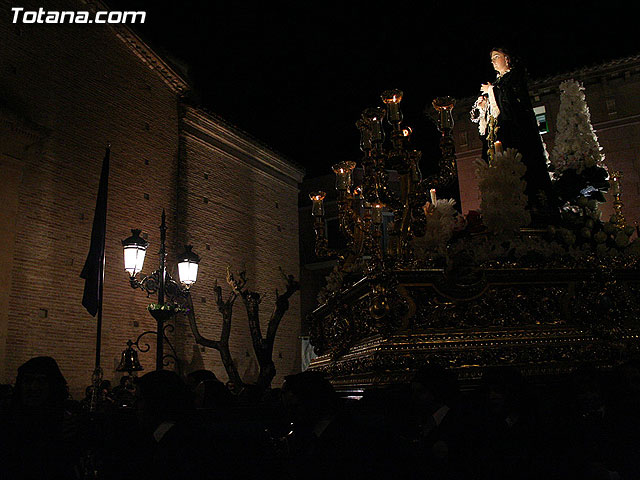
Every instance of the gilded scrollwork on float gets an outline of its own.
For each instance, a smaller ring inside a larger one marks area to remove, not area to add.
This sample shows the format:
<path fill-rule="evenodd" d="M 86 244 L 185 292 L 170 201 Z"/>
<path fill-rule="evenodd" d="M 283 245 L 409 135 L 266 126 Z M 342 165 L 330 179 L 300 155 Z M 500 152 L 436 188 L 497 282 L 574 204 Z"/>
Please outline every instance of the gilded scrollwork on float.
<path fill-rule="evenodd" d="M 567 182 L 567 174 L 555 182 L 565 202 L 553 224 L 532 223 L 526 206 L 513 199 L 524 197 L 519 152 L 497 148 L 492 155 L 491 169 L 480 183 L 483 210 L 460 215 L 453 199 L 437 198 L 457 181 L 457 167 L 453 136 L 453 98 L 444 97 L 433 100 L 440 137 L 440 158 L 426 160 L 435 163 L 436 173 L 423 177 L 420 168 L 421 153 L 410 148 L 411 128 L 404 125 L 400 105 L 404 93 L 392 89 L 381 94 L 385 108 L 366 108 L 357 124 L 360 134 L 362 184 L 353 184 L 356 162 L 346 161 L 334 165 L 340 226 L 348 242 L 344 251 L 328 251 L 322 192 L 311 193 L 317 256 L 334 256 L 337 264 L 319 298 L 321 304 L 310 314 L 311 342 L 319 356 L 310 367 L 327 373 L 333 382 L 347 387 L 406 382 L 416 368 L 431 361 L 457 370 L 461 379 L 476 379 L 486 366 L 513 365 L 530 375 L 564 374 L 584 361 L 606 369 L 638 353 L 640 342 L 640 230 L 625 223 L 620 183 L 623 174 L 598 167 L 598 175 L 577 176 L 589 184 Z M 615 213 L 608 222 L 602 221 L 598 205 L 611 182 Z M 390 170 L 397 174 L 398 186 L 390 183 Z M 383 119 L 390 128 L 385 135 Z"/>
<path fill-rule="evenodd" d="M 636 270 L 592 269 L 534 269 L 485 270 L 483 277 L 486 284 L 478 295 L 455 297 L 457 290 L 446 290 L 446 274 L 441 270 L 397 272 L 395 289 L 386 292 L 387 314 L 381 318 L 372 317 L 370 287 L 364 282 L 346 290 L 339 306 L 324 305 L 314 312 L 312 342 L 321 356 L 311 366 L 327 373 L 337 382 L 354 383 L 354 377 L 383 383 L 400 381 L 421 364 L 435 362 L 458 370 L 460 378 L 476 378 L 483 367 L 509 364 L 535 375 L 566 372 L 581 362 L 590 362 L 602 366 L 612 366 L 638 349 L 638 314 L 640 310 L 640 276 Z"/>

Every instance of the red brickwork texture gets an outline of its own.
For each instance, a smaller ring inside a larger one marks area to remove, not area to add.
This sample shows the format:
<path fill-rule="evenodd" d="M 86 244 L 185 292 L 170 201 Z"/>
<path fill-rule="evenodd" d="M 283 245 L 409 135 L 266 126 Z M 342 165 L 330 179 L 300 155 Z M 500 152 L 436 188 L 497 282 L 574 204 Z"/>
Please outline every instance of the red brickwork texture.
<path fill-rule="evenodd" d="M 193 288 L 197 312 L 207 334 L 214 336 L 219 321 L 212 297 L 213 279 L 223 282 L 226 264 L 247 269 L 252 288 L 267 293 L 262 307 L 266 314 L 272 301 L 278 265 L 298 276 L 296 189 L 274 182 L 267 176 L 198 147 L 189 145 L 189 201 L 186 218 L 178 217 L 179 95 L 125 45 L 108 25 L 20 25 L 0 23 L 0 109 L 45 132 L 45 140 L 17 154 L 22 170 L 15 216 L 16 228 L 8 311 L 4 318 L 6 330 L 5 358 L 0 359 L 0 382 L 12 382 L 18 366 L 35 355 L 51 355 L 57 360 L 75 398 L 81 398 L 93 371 L 96 341 L 96 322 L 81 305 L 83 280 L 79 277 L 88 249 L 102 159 L 108 141 L 112 147 L 107 228 L 101 364 L 106 378 L 117 381 L 116 367 L 127 340 L 156 325 L 145 308 L 154 299 L 130 288 L 123 266 L 120 240 L 130 235 L 129 228 L 141 228 L 151 242 L 144 271 L 148 274 L 156 268 L 160 217 L 163 207 L 167 213 L 169 253 L 178 251 L 176 227 L 183 222 L 195 249 L 203 258 L 200 281 Z M 279 372 L 289 373 L 299 368 L 299 302 L 296 298 L 287 314 L 275 350 Z M 239 302 L 232 338 L 233 353 L 243 368 L 250 363 L 248 331 Z M 85 4 L 62 0 L 47 3 L 47 10 L 84 10 Z M 182 335 L 187 345 L 177 345 L 188 363 L 194 363 L 191 333 Z M 146 372 L 154 368 L 154 338 L 150 338 L 151 352 L 139 355 Z M 203 352 L 204 365 L 221 373 L 217 354 Z M 42 5 L 35 3 L 23 7 L 36 10 Z M 209 196 L 209 204 L 203 204 L 202 196 Z M 206 170 L 210 180 L 202 180 Z M 175 264 L 170 253 L 169 265 Z"/>
<path fill-rule="evenodd" d="M 190 135 L 184 137 L 184 153 L 186 180 L 181 185 L 181 206 L 184 210 L 186 240 L 201 254 L 200 278 L 192 290 L 194 307 L 202 336 L 216 340 L 220 339 L 221 317 L 215 303 L 214 284 L 222 286 L 224 299 L 230 294 L 230 288 L 226 282 L 226 270 L 228 266 L 237 279 L 239 271 L 246 271 L 249 289 L 264 295 L 260 308 L 262 331 L 266 336 L 266 325 L 275 306 L 275 289 L 284 292 L 286 284 L 279 269 L 298 278 L 299 271 L 297 200 L 298 186 L 279 179 L 240 159 L 204 143 Z M 272 385 L 280 386 L 284 376 L 300 370 L 300 298 L 297 292 L 291 299 L 289 311 L 283 316 L 274 347 L 274 359 L 278 373 Z M 246 313 L 242 300 L 235 301 L 230 346 L 239 372 L 246 383 L 257 379 L 257 364 L 253 351 Z M 227 377 L 216 350 L 197 348 L 187 326 L 186 332 L 185 357 L 191 357 L 192 368 L 196 368 L 198 362 L 211 369 L 223 380 Z"/>

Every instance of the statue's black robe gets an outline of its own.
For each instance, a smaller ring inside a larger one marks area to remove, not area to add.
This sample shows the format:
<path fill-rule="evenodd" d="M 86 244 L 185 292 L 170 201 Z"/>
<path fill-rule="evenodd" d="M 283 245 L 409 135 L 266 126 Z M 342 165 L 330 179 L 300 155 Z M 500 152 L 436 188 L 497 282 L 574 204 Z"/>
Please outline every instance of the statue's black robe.
<path fill-rule="evenodd" d="M 497 119 L 498 123 L 497 138 L 502 144 L 503 148 L 516 148 L 522 155 L 522 160 L 527 169 L 523 178 L 526 182 L 525 192 L 528 198 L 528 203 L 534 223 L 553 221 L 558 214 L 557 207 L 558 203 L 555 196 L 547 168 L 544 150 L 537 123 L 529 95 L 525 70 L 515 68 L 498 78 L 494 84 L 494 93 L 500 112 Z"/>

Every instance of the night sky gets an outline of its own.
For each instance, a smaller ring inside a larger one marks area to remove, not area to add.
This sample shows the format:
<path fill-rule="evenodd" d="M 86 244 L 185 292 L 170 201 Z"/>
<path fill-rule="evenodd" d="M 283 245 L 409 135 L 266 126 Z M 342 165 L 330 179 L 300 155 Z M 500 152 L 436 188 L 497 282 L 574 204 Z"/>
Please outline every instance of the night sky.
<path fill-rule="evenodd" d="M 379 94 L 385 89 L 398 88 L 404 91 L 403 109 L 406 124 L 412 126 L 418 149 L 428 142 L 433 125 L 422 111 L 435 96 L 450 95 L 459 98 L 477 94 L 480 84 L 495 78 L 487 54 L 491 46 L 506 45 L 520 56 L 534 79 L 640 53 L 640 40 L 627 2 L 504 2 L 457 2 L 453 1 L 391 2 L 327 2 L 303 0 L 292 2 L 201 1 L 163 2 L 140 0 L 107 0 L 112 9 L 147 11 L 146 24 L 134 28 L 147 43 L 187 75 L 199 103 L 306 169 L 308 177 L 330 172 L 330 165 L 342 160 L 359 158 L 359 133 L 354 125 L 365 107 L 381 105 Z"/>

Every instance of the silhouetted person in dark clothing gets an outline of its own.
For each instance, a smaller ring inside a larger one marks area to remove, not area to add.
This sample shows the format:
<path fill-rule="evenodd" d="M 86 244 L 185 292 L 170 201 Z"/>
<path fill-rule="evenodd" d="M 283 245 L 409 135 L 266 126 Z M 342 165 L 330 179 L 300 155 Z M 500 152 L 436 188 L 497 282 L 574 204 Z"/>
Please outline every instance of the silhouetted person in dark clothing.
<path fill-rule="evenodd" d="M 74 467 L 80 456 L 79 445 L 70 415 L 65 409 L 65 403 L 68 397 L 67 383 L 54 358 L 43 356 L 30 359 L 18 369 L 14 392 L 8 409 L 2 416 L 0 428 L 0 478 L 13 479 L 63 479 L 74 478 Z"/>
<path fill-rule="evenodd" d="M 175 372 L 159 370 L 145 374 L 139 380 L 137 386 L 138 397 L 136 406 L 138 411 L 140 425 L 146 435 L 148 449 L 145 456 L 146 461 L 139 465 L 142 477 L 153 479 L 186 479 L 203 478 L 209 471 L 214 472 L 213 467 L 216 452 L 206 440 L 204 429 L 195 414 L 192 395 L 186 385 Z"/>
<path fill-rule="evenodd" d="M 330 383 L 318 372 L 305 371 L 299 374 L 287 376 L 282 388 L 283 403 L 290 419 L 292 432 L 290 438 L 291 463 L 288 478 L 313 479 L 366 479 L 391 478 L 396 474 L 402 479 L 402 465 L 393 454 L 393 446 L 386 443 L 387 438 L 383 438 L 377 431 L 355 421 L 353 417 L 347 410 Z"/>
<path fill-rule="evenodd" d="M 573 370 L 567 380 L 564 398 L 563 415 L 559 420 L 559 426 L 556 443 L 562 453 L 564 462 L 559 463 L 560 471 L 566 479 L 586 479 L 615 478 L 621 459 L 620 454 L 624 452 L 632 457 L 637 457 L 637 450 L 625 450 L 629 445 L 616 432 L 616 421 L 611 408 L 606 402 L 605 390 L 606 380 L 604 372 L 600 372 L 592 365 L 583 365 Z M 625 415 L 622 424 L 629 424 L 633 419 Z"/>
<path fill-rule="evenodd" d="M 13 386 L 9 384 L 0 384 L 0 414 L 4 414 L 9 408 L 13 394 Z"/>
<path fill-rule="evenodd" d="M 200 369 L 191 372 L 186 375 L 186 383 L 190 390 L 194 391 L 197 385 L 204 381 L 217 381 L 218 379 L 214 372 L 206 369 Z"/>
<path fill-rule="evenodd" d="M 230 391 L 225 384 L 220 381 L 212 371 L 204 369 L 200 369 L 187 374 L 186 379 L 186 383 L 193 395 L 195 407 L 199 409 L 216 409 L 222 411 L 235 405 L 236 398 Z"/>
<path fill-rule="evenodd" d="M 194 390 L 194 399 L 196 408 L 212 409 L 222 413 L 226 410 L 235 406 L 236 400 L 234 396 L 223 383 L 218 380 L 208 380 L 199 383 Z"/>
<path fill-rule="evenodd" d="M 605 402 L 605 418 L 610 426 L 612 439 L 615 447 L 612 457 L 612 466 L 621 474 L 622 478 L 633 478 L 640 470 L 640 359 L 631 359 L 615 368 L 611 376 L 611 380 L 604 392 Z"/>
<path fill-rule="evenodd" d="M 468 464 L 462 460 L 467 450 L 466 441 L 465 422 L 460 404 L 460 392 L 455 373 L 438 365 L 427 365 L 420 368 L 415 374 L 410 385 L 410 397 L 409 412 L 416 431 L 413 440 L 415 474 L 416 478 L 432 478 L 447 479 L 466 478 Z"/>
<path fill-rule="evenodd" d="M 476 464 L 478 468 L 477 477 L 485 479 L 501 479 L 540 478 L 538 473 L 539 455 L 538 448 L 540 441 L 535 399 L 519 370 L 514 367 L 505 366 L 487 369 L 481 378 L 480 393 L 480 403 L 477 410 L 478 416 L 475 423 L 476 433 L 475 442 Z"/>
<path fill-rule="evenodd" d="M 120 378 L 119 384 L 112 389 L 111 395 L 112 401 L 115 408 L 123 409 L 134 408 L 136 401 L 136 377 L 125 375 Z"/>

